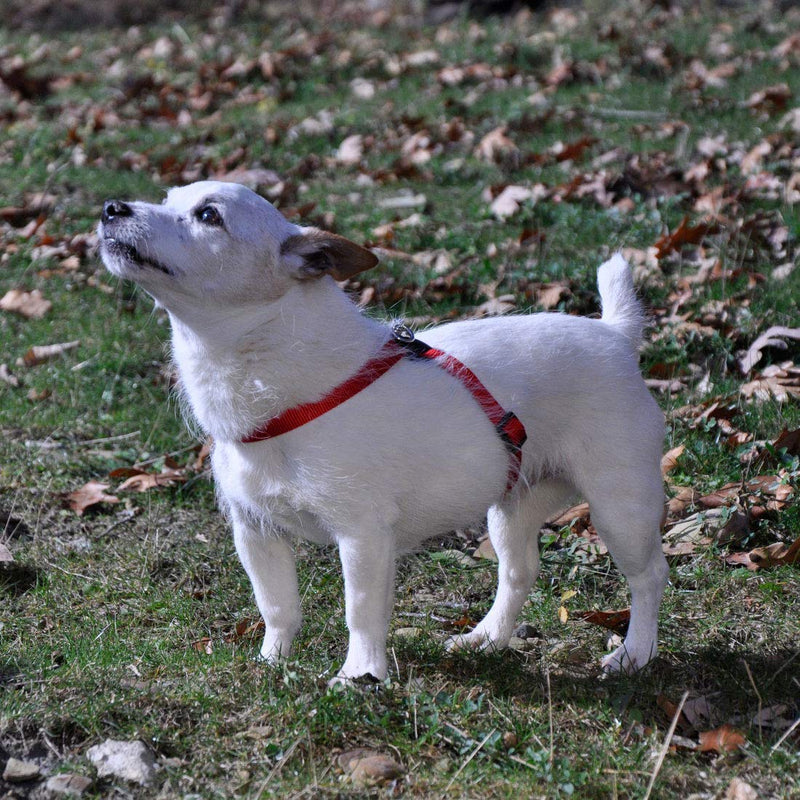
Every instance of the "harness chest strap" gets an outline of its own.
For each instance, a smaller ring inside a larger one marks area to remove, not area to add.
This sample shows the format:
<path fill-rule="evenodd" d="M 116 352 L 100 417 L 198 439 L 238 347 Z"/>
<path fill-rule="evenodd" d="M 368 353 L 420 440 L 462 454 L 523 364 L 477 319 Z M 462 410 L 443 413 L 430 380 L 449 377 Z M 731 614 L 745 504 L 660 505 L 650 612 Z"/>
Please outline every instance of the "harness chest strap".
<path fill-rule="evenodd" d="M 513 488 L 519 476 L 521 468 L 522 447 L 527 437 L 524 426 L 514 413 L 503 408 L 473 372 L 459 360 L 443 351 L 431 347 L 415 338 L 413 332 L 405 326 L 398 324 L 393 327 L 393 338 L 387 342 L 376 356 L 363 365 L 357 373 L 335 388 L 319 401 L 298 405 L 269 420 L 241 439 L 242 443 L 252 443 L 276 437 L 302 426 L 333 409 L 369 386 L 405 357 L 428 359 L 460 381 L 470 392 L 493 425 L 509 454 L 510 461 L 506 493 Z"/>

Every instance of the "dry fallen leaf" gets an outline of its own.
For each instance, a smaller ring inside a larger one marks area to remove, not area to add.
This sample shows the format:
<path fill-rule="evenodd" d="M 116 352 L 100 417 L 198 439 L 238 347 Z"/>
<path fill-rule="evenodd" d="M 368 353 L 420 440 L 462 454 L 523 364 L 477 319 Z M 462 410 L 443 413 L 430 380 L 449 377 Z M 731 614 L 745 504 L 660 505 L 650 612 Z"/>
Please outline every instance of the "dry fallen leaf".
<path fill-rule="evenodd" d="M 118 497 L 104 493 L 109 487 L 109 485 L 96 481 L 88 481 L 84 486 L 68 495 L 67 498 L 69 506 L 73 511 L 80 516 L 89 508 L 100 503 L 108 503 L 115 504 L 120 502 Z"/>
<path fill-rule="evenodd" d="M 676 468 L 679 459 L 685 450 L 685 445 L 680 445 L 671 449 L 661 457 L 661 466 L 662 476 L 666 477 L 668 474 Z"/>
<path fill-rule="evenodd" d="M 788 101 L 792 96 L 792 92 L 788 84 L 783 83 L 767 87 L 762 90 L 757 91 L 750 95 L 745 104 L 749 108 L 754 111 L 770 113 L 784 110 Z"/>
<path fill-rule="evenodd" d="M 784 339 L 800 340 L 800 328 L 790 328 L 782 326 L 773 326 L 763 333 L 759 335 L 738 363 L 743 374 L 747 375 L 761 358 L 763 350 L 768 347 L 773 347 L 785 350 L 789 347 Z"/>
<path fill-rule="evenodd" d="M 718 728 L 700 733 L 697 748 L 698 752 L 711 752 L 724 753 L 736 750 L 743 746 L 747 742 L 744 735 L 728 724 L 724 724 Z"/>
<path fill-rule="evenodd" d="M 19 386 L 19 379 L 11 373 L 6 363 L 0 363 L 0 381 L 1 381 L 15 388 Z"/>
<path fill-rule="evenodd" d="M 118 487 L 117 491 L 133 491 L 144 492 L 154 488 L 165 486 L 169 486 L 177 483 L 185 482 L 187 478 L 183 471 L 167 469 L 159 473 L 155 473 L 139 472 L 130 476 Z"/>
<path fill-rule="evenodd" d="M 716 231 L 718 227 L 715 223 L 699 223 L 693 226 L 689 224 L 687 215 L 681 222 L 677 228 L 671 233 L 664 233 L 655 244 L 657 258 L 661 259 L 672 252 L 680 250 L 685 244 L 697 244 L 707 235 Z"/>
<path fill-rule="evenodd" d="M 499 561 L 498 560 L 497 556 L 489 537 L 483 539 L 473 553 L 473 558 L 480 559 L 484 559 L 495 562 Z"/>
<path fill-rule="evenodd" d="M 554 517 L 548 520 L 549 524 L 557 528 L 567 527 L 578 520 L 588 525 L 589 517 L 589 507 L 588 503 L 581 503 L 568 509 Z"/>
<path fill-rule="evenodd" d="M 725 559 L 726 563 L 735 566 L 745 566 L 752 571 L 756 571 L 776 566 L 793 565 L 800 565 L 800 537 L 792 545 L 788 546 L 780 541 L 767 546 L 756 548 L 748 552 L 733 553 Z"/>
<path fill-rule="evenodd" d="M 256 637 L 259 634 L 263 634 L 265 627 L 263 619 L 259 617 L 258 619 L 245 618 L 236 623 L 234 631 L 225 637 L 225 643 L 233 643 L 242 639 L 248 639 Z"/>
<path fill-rule="evenodd" d="M 381 784 L 401 777 L 404 772 L 403 767 L 390 757 L 366 748 L 360 748 L 342 753 L 336 758 L 339 766 L 354 782 L 362 784 Z"/>
<path fill-rule="evenodd" d="M 17 360 L 17 365 L 22 366 L 31 367 L 36 366 L 76 348 L 81 344 L 79 340 L 69 342 L 59 343 L 50 345 L 32 346 L 25 354 L 22 358 Z"/>
<path fill-rule="evenodd" d="M 192 648 L 197 651 L 209 655 L 213 655 L 213 644 L 210 637 L 202 637 L 202 638 L 192 643 Z"/>
<path fill-rule="evenodd" d="M 533 191 L 523 186 L 509 185 L 504 188 L 492 201 L 490 205 L 492 213 L 500 219 L 505 219 L 516 213 L 520 208 L 522 203 L 533 197 Z"/>
<path fill-rule="evenodd" d="M 740 387 L 740 393 L 745 399 L 763 402 L 773 398 L 779 402 L 786 402 L 792 398 L 800 398 L 800 366 L 788 361 L 780 364 L 772 364 L 767 367 L 751 381 L 744 384 Z"/>
<path fill-rule="evenodd" d="M 507 130 L 506 126 L 500 126 L 484 136 L 475 148 L 475 154 L 478 159 L 491 163 L 512 166 L 518 165 L 520 160 L 520 151 L 513 141 L 507 135 Z"/>
<path fill-rule="evenodd" d="M 364 153 L 364 142 L 363 137 L 359 134 L 354 134 L 344 139 L 336 152 L 335 159 L 338 163 L 345 165 L 357 165 L 361 160 Z"/>
<path fill-rule="evenodd" d="M 630 620 L 630 609 L 624 609 L 619 611 L 581 611 L 572 612 L 572 619 L 578 619 L 593 624 L 598 625 L 623 636 L 627 631 Z"/>
<path fill-rule="evenodd" d="M 749 784 L 738 777 L 734 777 L 726 790 L 723 800 L 759 800 L 758 792 Z"/>
<path fill-rule="evenodd" d="M 12 553 L 9 549 L 4 543 L 0 542 L 0 563 L 12 563 L 14 560 Z"/>
<path fill-rule="evenodd" d="M 38 289 L 28 292 L 16 289 L 11 289 L 0 300 L 0 310 L 17 313 L 27 318 L 40 319 L 52 308 L 52 303 L 44 297 Z"/>

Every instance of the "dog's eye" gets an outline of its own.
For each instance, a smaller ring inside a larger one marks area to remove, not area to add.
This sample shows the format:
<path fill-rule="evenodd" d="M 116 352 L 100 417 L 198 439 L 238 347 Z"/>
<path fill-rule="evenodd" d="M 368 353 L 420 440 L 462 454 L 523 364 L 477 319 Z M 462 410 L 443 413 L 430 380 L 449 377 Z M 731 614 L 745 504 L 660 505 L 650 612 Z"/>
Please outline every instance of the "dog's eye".
<path fill-rule="evenodd" d="M 198 209 L 195 214 L 197 220 L 204 224 L 212 226 L 223 226 L 223 220 L 220 214 L 214 206 L 208 205 Z"/>

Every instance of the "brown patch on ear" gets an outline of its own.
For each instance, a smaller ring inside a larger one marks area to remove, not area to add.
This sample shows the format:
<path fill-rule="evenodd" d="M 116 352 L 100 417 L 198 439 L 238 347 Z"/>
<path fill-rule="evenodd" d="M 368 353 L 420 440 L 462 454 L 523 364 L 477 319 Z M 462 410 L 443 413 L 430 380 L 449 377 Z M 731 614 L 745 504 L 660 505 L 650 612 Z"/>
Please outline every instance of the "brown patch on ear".
<path fill-rule="evenodd" d="M 315 278 L 327 273 L 340 282 L 373 267 L 378 263 L 378 258 L 370 251 L 341 236 L 314 228 L 308 228 L 304 233 L 293 236 L 284 241 L 281 247 L 281 254 L 285 256 L 295 256 L 301 258 L 303 263 L 296 271 L 296 277 L 302 280 Z"/>

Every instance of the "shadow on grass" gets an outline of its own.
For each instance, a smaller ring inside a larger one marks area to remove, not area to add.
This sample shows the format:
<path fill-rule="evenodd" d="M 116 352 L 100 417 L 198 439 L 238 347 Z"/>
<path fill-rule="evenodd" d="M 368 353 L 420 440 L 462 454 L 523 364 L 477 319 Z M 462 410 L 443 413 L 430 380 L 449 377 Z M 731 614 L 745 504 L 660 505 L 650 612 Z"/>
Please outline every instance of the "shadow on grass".
<path fill-rule="evenodd" d="M 15 597 L 19 597 L 37 585 L 41 571 L 33 566 L 12 563 L 3 566 L 0 570 L 0 597 L 4 594 Z"/>
<path fill-rule="evenodd" d="M 523 703 L 547 703 L 548 699 L 583 704 L 610 704 L 620 713 L 635 706 L 645 717 L 664 716 L 657 706 L 662 695 L 677 703 L 685 690 L 691 698 L 707 698 L 713 711 L 712 723 L 730 722 L 745 727 L 758 725 L 757 715 L 763 710 L 784 708 L 781 715 L 793 720 L 800 711 L 797 676 L 800 665 L 800 649 L 782 648 L 771 652 L 748 649 L 733 650 L 723 644 L 712 645 L 693 653 L 673 653 L 655 660 L 637 675 L 602 675 L 598 663 L 588 661 L 584 664 L 548 663 L 534 653 L 522 654 L 509 650 L 497 653 L 447 653 L 442 648 L 402 646 L 396 649 L 399 662 L 409 672 L 424 678 L 444 674 L 465 689 L 476 685 L 496 697 Z"/>

